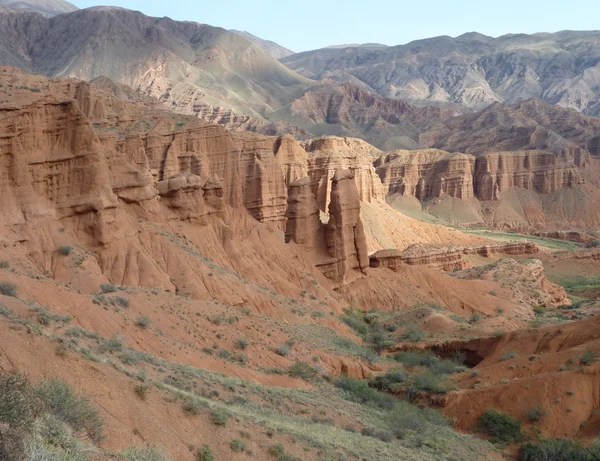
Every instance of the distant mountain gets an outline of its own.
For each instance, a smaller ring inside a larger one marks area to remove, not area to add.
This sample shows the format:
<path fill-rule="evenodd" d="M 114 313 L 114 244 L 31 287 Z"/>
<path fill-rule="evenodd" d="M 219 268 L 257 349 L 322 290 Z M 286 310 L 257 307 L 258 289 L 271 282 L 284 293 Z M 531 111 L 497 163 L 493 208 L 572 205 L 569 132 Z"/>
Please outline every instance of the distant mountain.
<path fill-rule="evenodd" d="M 417 41 L 395 47 L 349 46 L 341 48 L 328 48 L 295 54 L 280 60 L 289 67 L 310 79 L 328 78 L 342 82 L 360 82 L 368 88 L 387 98 L 402 99 L 419 104 L 438 104 L 457 103 L 470 108 L 481 109 L 495 102 L 513 103 L 532 98 L 537 98 L 592 115 L 600 114 L 600 31 L 583 32 L 565 31 L 556 33 L 514 34 L 493 38 L 477 33 L 468 33 L 455 38 L 443 36 Z"/>
<path fill-rule="evenodd" d="M 246 31 L 230 30 L 246 38 L 256 44 L 276 59 L 280 59 L 294 54 L 294 52 L 272 41 L 266 40 L 256 36 Z"/>
<path fill-rule="evenodd" d="M 71 12 L 78 10 L 76 6 L 64 0 L 0 0 L 0 6 L 2 6 L 13 9 L 39 13 L 47 17 L 51 17 L 59 14 Z"/>
<path fill-rule="evenodd" d="M 89 80 L 104 76 L 125 84 L 148 95 L 157 97 L 170 106 L 184 113 L 195 114 L 206 105 L 229 108 L 244 114 L 262 117 L 300 96 L 313 83 L 286 67 L 248 39 L 224 29 L 191 22 L 180 22 L 165 18 L 148 17 L 141 13 L 115 7 L 95 7 L 57 16 L 49 19 L 33 13 L 0 13 L 0 63 L 17 66 L 30 73 L 38 73 L 54 77 L 76 77 Z"/>

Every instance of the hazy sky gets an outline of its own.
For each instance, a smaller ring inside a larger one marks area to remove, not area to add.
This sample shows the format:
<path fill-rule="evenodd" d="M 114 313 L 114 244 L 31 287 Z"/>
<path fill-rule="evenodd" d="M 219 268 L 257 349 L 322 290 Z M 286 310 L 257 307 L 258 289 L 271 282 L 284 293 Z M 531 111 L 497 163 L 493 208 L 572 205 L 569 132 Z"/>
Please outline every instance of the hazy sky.
<path fill-rule="evenodd" d="M 600 0 L 505 0 L 493 3 L 483 0 L 431 0 L 427 1 L 375 0 L 306 0 L 294 2 L 283 0 L 219 0 L 184 2 L 180 1 L 136 0 L 70 0 L 80 8 L 102 4 L 119 6 L 140 11 L 151 16 L 168 16 L 174 19 L 195 21 L 225 28 L 245 30 L 265 39 L 272 40 L 295 51 L 303 51 L 335 44 L 376 42 L 391 45 L 407 43 L 412 40 L 440 35 L 456 36 L 466 32 L 476 31 L 493 36 L 511 33 L 553 32 L 566 29 L 577 30 L 589 30 L 600 29 Z"/>

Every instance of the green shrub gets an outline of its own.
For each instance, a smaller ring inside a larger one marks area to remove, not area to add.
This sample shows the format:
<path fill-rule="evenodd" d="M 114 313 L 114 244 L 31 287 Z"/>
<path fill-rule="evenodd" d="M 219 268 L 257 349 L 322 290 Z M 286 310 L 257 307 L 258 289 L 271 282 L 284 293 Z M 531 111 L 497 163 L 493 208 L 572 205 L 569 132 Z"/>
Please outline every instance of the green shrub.
<path fill-rule="evenodd" d="M 31 414 L 33 409 L 32 404 L 34 397 L 32 390 L 24 377 L 19 374 L 0 373 L 0 423 L 7 423 L 13 428 L 18 429 L 27 428 L 31 426 L 33 419 Z"/>
<path fill-rule="evenodd" d="M 340 388 L 345 391 L 344 397 L 345 397 L 349 400 L 363 404 L 370 407 L 389 409 L 393 408 L 395 401 L 393 397 L 382 393 L 370 387 L 367 381 L 355 379 L 346 376 L 342 376 L 336 381 L 336 385 Z"/>
<path fill-rule="evenodd" d="M 592 351 L 585 351 L 582 355 L 580 359 L 580 363 L 586 365 L 590 364 L 596 361 L 597 359 L 597 354 Z"/>
<path fill-rule="evenodd" d="M 415 325 L 408 325 L 400 337 L 400 339 L 411 342 L 418 342 L 422 340 L 425 336 L 423 332 Z"/>
<path fill-rule="evenodd" d="M 36 394 L 46 406 L 51 414 L 68 424 L 75 431 L 86 435 L 95 442 L 102 440 L 103 422 L 98 412 L 87 398 L 83 396 L 77 396 L 72 388 L 65 382 L 55 379 L 45 379 L 35 390 Z"/>
<path fill-rule="evenodd" d="M 375 438 L 385 442 L 391 442 L 394 438 L 394 434 L 387 430 L 383 430 L 376 428 L 366 427 L 362 429 L 361 434 L 364 436 Z"/>
<path fill-rule="evenodd" d="M 600 447 L 596 444 L 587 447 L 577 440 L 551 439 L 542 439 L 537 442 L 527 442 L 520 447 L 518 457 L 519 461 L 600 461 Z"/>
<path fill-rule="evenodd" d="M 73 248 L 71 246 L 65 245 L 67 246 L 62 246 L 58 248 L 58 252 L 63 256 L 67 256 L 71 253 Z"/>
<path fill-rule="evenodd" d="M 236 340 L 234 347 L 241 350 L 243 350 L 247 349 L 248 345 L 248 341 L 246 339 L 242 338 Z"/>
<path fill-rule="evenodd" d="M 6 261 L 0 261 L 0 269 L 8 269 L 10 267 L 8 262 Z"/>
<path fill-rule="evenodd" d="M 149 327 L 151 323 L 151 319 L 148 317 L 144 315 L 138 315 L 135 321 L 135 325 L 145 329 Z"/>
<path fill-rule="evenodd" d="M 278 345 L 275 352 L 279 355 L 284 357 L 290 354 L 290 347 L 286 344 L 280 344 L 282 345 Z"/>
<path fill-rule="evenodd" d="M 182 405 L 183 411 L 191 415 L 196 415 L 200 414 L 205 406 L 203 402 L 195 397 L 190 397 L 185 399 Z"/>
<path fill-rule="evenodd" d="M 368 326 L 364 319 L 364 316 L 362 312 L 358 310 L 353 310 L 345 309 L 345 315 L 340 316 L 340 320 L 348 325 L 352 329 L 362 337 L 366 339 L 368 332 Z"/>
<path fill-rule="evenodd" d="M 402 370 L 394 369 L 396 370 L 390 370 L 383 374 L 377 376 L 369 381 L 369 386 L 376 389 L 383 391 L 390 391 L 394 389 L 398 384 L 405 383 L 407 379 L 407 374 Z"/>
<path fill-rule="evenodd" d="M 241 440 L 236 438 L 231 441 L 230 446 L 233 451 L 238 452 L 242 452 L 246 450 L 246 443 Z"/>
<path fill-rule="evenodd" d="M 171 461 L 162 451 L 155 447 L 139 448 L 135 447 L 131 447 L 122 453 L 124 458 L 128 461 Z"/>
<path fill-rule="evenodd" d="M 145 401 L 147 398 L 149 390 L 149 385 L 145 383 L 142 383 L 137 385 L 133 388 L 136 394 L 140 399 Z"/>
<path fill-rule="evenodd" d="M 546 411 L 541 407 L 538 405 L 534 405 L 534 406 L 527 408 L 525 411 L 527 418 L 532 423 L 540 421 L 546 415 Z"/>
<path fill-rule="evenodd" d="M 421 409 L 407 402 L 401 401 L 395 405 L 393 410 L 387 417 L 385 421 L 389 431 L 399 438 L 404 438 L 411 432 L 421 432 L 430 424 L 444 426 L 449 424 L 449 420 L 442 414 L 432 409 Z"/>
<path fill-rule="evenodd" d="M 288 454 L 282 444 L 278 444 L 270 447 L 269 453 L 274 456 L 277 461 L 302 461 L 301 459 Z"/>
<path fill-rule="evenodd" d="M 130 304 L 130 300 L 126 298 L 121 296 L 115 296 L 110 298 L 110 301 L 112 305 L 123 308 L 128 308 Z"/>
<path fill-rule="evenodd" d="M 522 438 L 521 427 L 521 423 L 515 418 L 505 413 L 499 412 L 493 409 L 487 409 L 479 418 L 478 423 L 482 431 L 491 437 L 491 441 L 495 442 L 510 443 L 517 442 Z"/>
<path fill-rule="evenodd" d="M 505 361 L 516 357 L 519 355 L 514 351 L 508 351 L 502 354 L 504 355 L 501 356 L 501 360 Z"/>
<path fill-rule="evenodd" d="M 102 344 L 100 345 L 99 350 L 101 353 L 106 352 L 119 352 L 123 350 L 124 346 L 122 340 L 116 336 L 111 337 L 111 338 L 104 340 Z"/>
<path fill-rule="evenodd" d="M 17 290 L 16 286 L 12 283 L 4 281 L 0 282 L 0 294 L 3 295 L 11 297 L 17 297 Z"/>
<path fill-rule="evenodd" d="M 409 385 L 409 397 L 420 391 L 427 391 L 437 393 L 441 393 L 448 392 L 452 388 L 443 383 L 446 376 L 434 373 L 430 370 L 426 370 L 413 376 Z"/>
<path fill-rule="evenodd" d="M 427 350 L 428 351 L 419 351 L 417 352 L 413 351 L 399 352 L 394 355 L 393 358 L 409 367 L 423 366 L 428 367 L 436 363 L 441 359 L 431 351 Z"/>
<path fill-rule="evenodd" d="M 112 284 L 102 284 L 101 283 L 100 288 L 103 293 L 112 293 L 117 291 L 118 289 L 118 287 L 116 285 Z"/>
<path fill-rule="evenodd" d="M 304 379 L 311 379 L 316 377 L 318 373 L 317 369 L 313 367 L 309 364 L 305 362 L 295 362 L 288 370 L 288 374 L 292 377 L 300 377 Z"/>
<path fill-rule="evenodd" d="M 220 426 L 224 426 L 226 425 L 230 415 L 226 410 L 222 409 L 214 409 L 211 414 L 212 418 L 212 422 L 216 425 Z"/>
<path fill-rule="evenodd" d="M 196 454 L 196 461 L 214 461 L 215 459 L 213 452 L 210 446 L 206 444 L 204 444 L 201 449 L 200 448 Z"/>

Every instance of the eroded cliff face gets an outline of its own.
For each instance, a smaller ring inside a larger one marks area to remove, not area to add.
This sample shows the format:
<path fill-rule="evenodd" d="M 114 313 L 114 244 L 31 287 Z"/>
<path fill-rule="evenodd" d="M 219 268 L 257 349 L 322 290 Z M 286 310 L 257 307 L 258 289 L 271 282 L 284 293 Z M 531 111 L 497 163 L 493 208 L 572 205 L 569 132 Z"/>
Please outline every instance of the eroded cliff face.
<path fill-rule="evenodd" d="M 365 273 L 369 263 L 366 238 L 360 215 L 360 200 L 353 173 L 349 170 L 337 170 L 331 180 L 331 190 L 329 204 L 329 220 L 326 225 L 320 222 L 318 203 L 311 189 L 311 179 L 307 177 L 297 180 L 290 185 L 289 192 L 286 233 L 286 242 L 294 242 L 303 246 L 305 250 L 311 252 L 318 268 L 330 279 L 340 286 L 348 283 Z"/>
<path fill-rule="evenodd" d="M 521 255 L 529 255 L 538 253 L 540 249 L 534 244 L 530 242 L 510 242 L 506 243 L 486 244 L 473 246 L 449 245 L 451 246 L 414 244 L 402 251 L 391 249 L 379 251 L 369 256 L 371 268 L 383 267 L 398 271 L 403 265 L 422 265 L 436 268 L 445 271 L 461 270 L 469 267 L 468 261 L 464 259 L 464 255 L 476 255 L 488 257 L 494 254 L 502 254 L 514 256 Z"/>
<path fill-rule="evenodd" d="M 375 162 L 375 166 L 388 195 L 389 194 L 399 194 L 403 196 L 414 196 L 420 200 L 447 195 L 458 198 L 470 198 L 474 196 L 473 174 L 475 167 L 475 157 L 464 154 L 451 154 L 447 152 L 433 149 L 415 151 L 396 151 L 380 157 Z"/>
<path fill-rule="evenodd" d="M 359 139 L 334 137 L 329 136 L 309 140 L 301 143 L 308 154 L 307 164 L 308 176 L 312 179 L 313 191 L 317 197 L 320 210 L 326 212 L 329 207 L 333 177 L 338 170 L 349 169 L 353 174 L 360 200 L 370 202 L 374 200 L 384 200 L 385 194 L 381 182 L 373 166 L 373 159 L 381 152 L 369 144 Z"/>
<path fill-rule="evenodd" d="M 586 166 L 590 154 L 578 148 L 565 150 L 558 154 L 542 151 L 491 152 L 477 157 L 467 154 L 451 153 L 435 149 L 416 151 L 396 151 L 380 157 L 375 161 L 375 165 L 388 194 L 398 194 L 404 196 L 414 196 L 420 200 L 448 196 L 462 199 L 475 198 L 484 201 L 496 201 L 501 199 L 502 193 L 516 187 L 542 194 L 549 194 L 565 188 L 576 188 L 585 182 L 578 169 Z"/>

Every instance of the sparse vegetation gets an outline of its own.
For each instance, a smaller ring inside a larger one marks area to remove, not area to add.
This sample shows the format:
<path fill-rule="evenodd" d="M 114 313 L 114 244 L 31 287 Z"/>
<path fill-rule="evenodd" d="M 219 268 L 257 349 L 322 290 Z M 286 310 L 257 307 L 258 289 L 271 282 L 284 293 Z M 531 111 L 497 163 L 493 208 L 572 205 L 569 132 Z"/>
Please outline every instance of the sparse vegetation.
<path fill-rule="evenodd" d="M 596 461 L 600 460 L 600 447 L 596 442 L 590 446 L 586 446 L 578 440 L 552 439 L 546 438 L 536 442 L 528 442 L 523 444 L 519 450 L 519 461 Z"/>
<path fill-rule="evenodd" d="M 212 411 L 211 415 L 212 417 L 212 421 L 215 425 L 220 426 L 225 426 L 230 416 L 229 412 L 223 409 L 218 408 Z"/>
<path fill-rule="evenodd" d="M 6 261 L 0 261 L 0 269 L 8 269 L 10 266 L 8 262 Z"/>
<path fill-rule="evenodd" d="M 127 461 L 171 461 L 161 450 L 153 446 L 145 448 L 132 447 L 126 450 L 122 453 L 124 457 Z"/>
<path fill-rule="evenodd" d="M 236 349 L 243 350 L 247 349 L 248 345 L 248 341 L 246 339 L 242 338 L 241 338 L 237 340 L 236 339 L 235 345 L 234 345 Z"/>
<path fill-rule="evenodd" d="M 504 355 L 501 356 L 501 360 L 505 361 L 516 357 L 519 355 L 514 351 L 508 351 L 502 354 Z"/>
<path fill-rule="evenodd" d="M 230 445 L 231 449 L 235 452 L 242 452 L 246 450 L 246 443 L 241 440 L 236 438 L 231 441 Z"/>
<path fill-rule="evenodd" d="M 315 378 L 318 374 L 318 370 L 309 364 L 305 362 L 296 362 L 289 368 L 288 372 L 289 376 L 294 377 L 299 377 L 307 380 Z"/>

